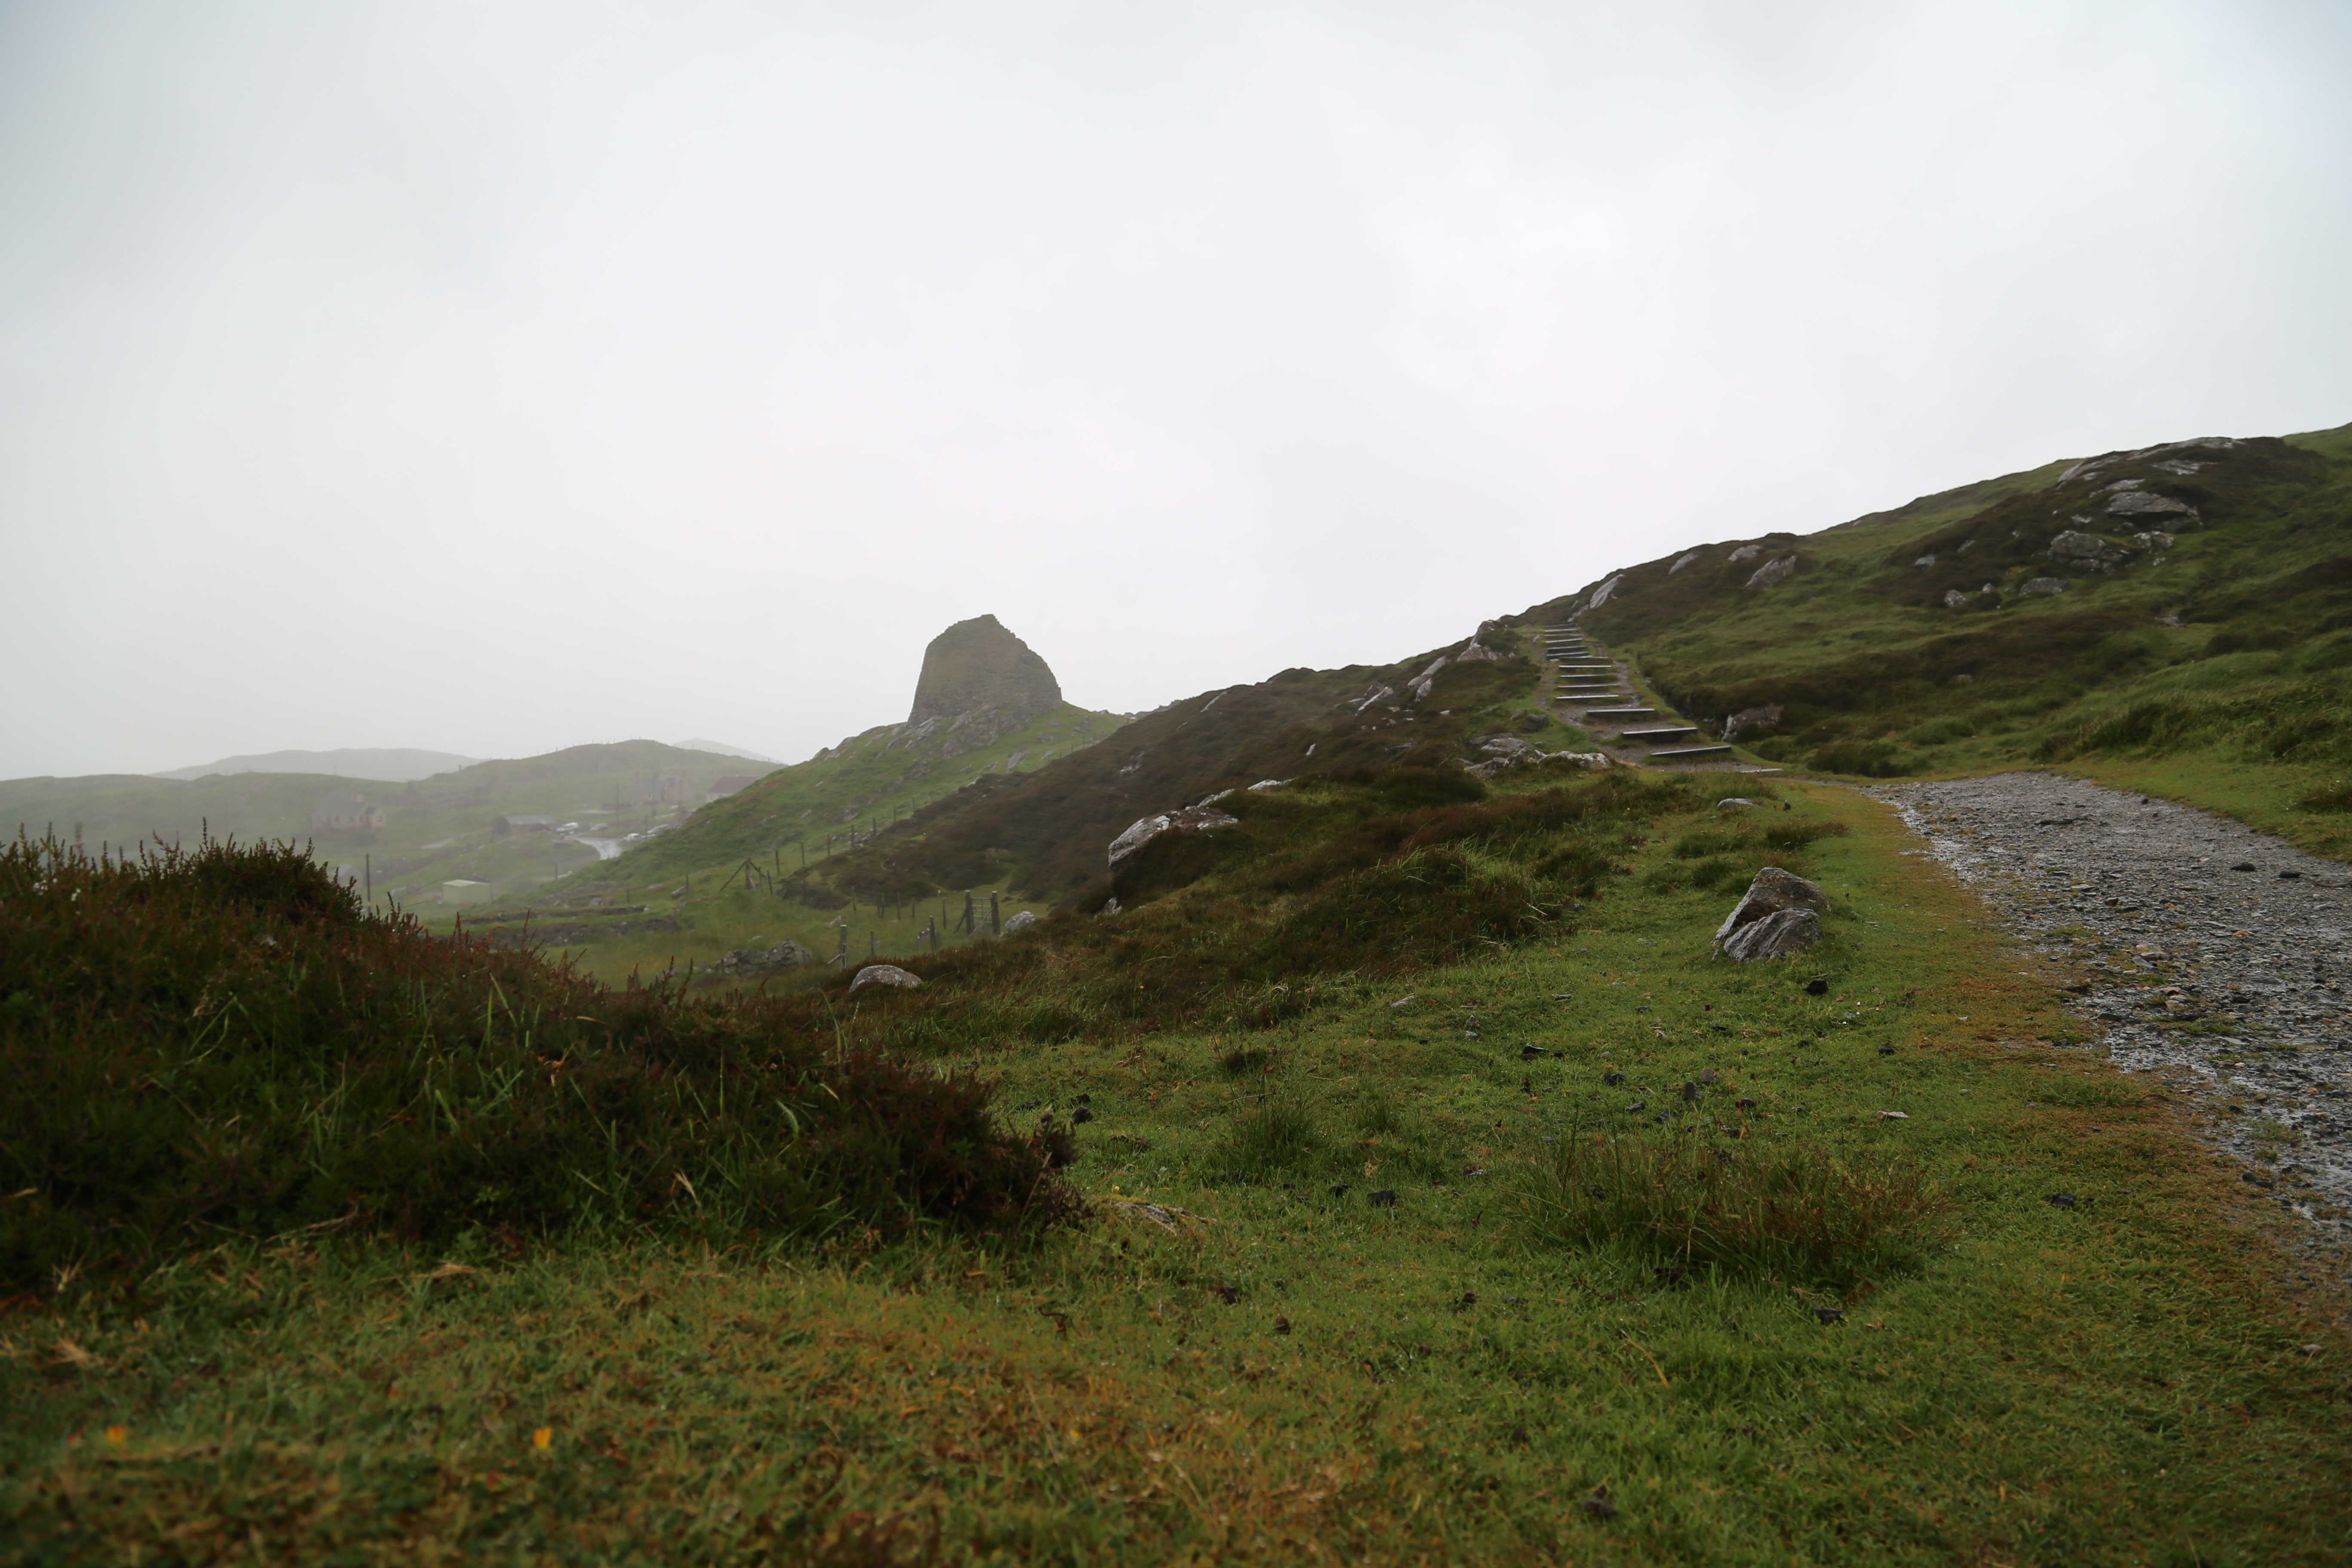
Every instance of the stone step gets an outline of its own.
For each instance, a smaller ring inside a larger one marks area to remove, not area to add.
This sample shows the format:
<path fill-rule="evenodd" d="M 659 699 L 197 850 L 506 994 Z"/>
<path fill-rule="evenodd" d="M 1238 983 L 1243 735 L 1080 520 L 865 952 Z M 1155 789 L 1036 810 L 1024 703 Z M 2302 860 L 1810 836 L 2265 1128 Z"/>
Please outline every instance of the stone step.
<path fill-rule="evenodd" d="M 1618 718 L 1634 718 L 1655 717 L 1656 710 L 1647 707 L 1628 707 L 1612 709 L 1588 709 L 1585 714 L 1586 719 Z"/>
<path fill-rule="evenodd" d="M 1729 754 L 1733 749 L 1728 743 L 1664 750 L 1652 750 L 1648 754 L 1650 761 L 1676 760 Z"/>
<path fill-rule="evenodd" d="M 1661 739 L 1699 733 L 1696 725 L 1674 725 L 1654 727 L 1643 729 L 1628 729 L 1621 731 L 1621 738 L 1628 740 L 1648 740 L 1654 738 Z"/>

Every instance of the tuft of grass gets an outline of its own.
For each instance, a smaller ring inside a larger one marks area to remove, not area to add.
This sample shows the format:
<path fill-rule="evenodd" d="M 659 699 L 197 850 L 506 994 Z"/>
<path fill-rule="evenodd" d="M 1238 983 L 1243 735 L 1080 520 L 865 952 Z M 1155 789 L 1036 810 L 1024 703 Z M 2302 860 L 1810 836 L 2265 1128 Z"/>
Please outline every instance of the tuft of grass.
<path fill-rule="evenodd" d="M 1303 1172 L 1315 1163 L 1326 1143 L 1307 1100 L 1293 1088 L 1276 1085 L 1268 1088 L 1253 1112 L 1236 1121 L 1211 1158 L 1212 1169 L 1250 1179 L 1262 1179 L 1272 1173 Z"/>
<path fill-rule="evenodd" d="M 1533 1233 L 1550 1241 L 1588 1247 L 1626 1245 L 1649 1252 L 1674 1268 L 1715 1267 L 1726 1272 L 1840 1282 L 1906 1264 L 1946 1239 L 1949 1198 L 1918 1166 L 1901 1160 L 1864 1155 L 1838 1156 L 1819 1142 L 1766 1149 L 1750 1141 L 1726 1142 L 1682 1128 L 1659 1137 L 1621 1132 L 1565 1140 L 1531 1165 L 1523 1198 Z"/>

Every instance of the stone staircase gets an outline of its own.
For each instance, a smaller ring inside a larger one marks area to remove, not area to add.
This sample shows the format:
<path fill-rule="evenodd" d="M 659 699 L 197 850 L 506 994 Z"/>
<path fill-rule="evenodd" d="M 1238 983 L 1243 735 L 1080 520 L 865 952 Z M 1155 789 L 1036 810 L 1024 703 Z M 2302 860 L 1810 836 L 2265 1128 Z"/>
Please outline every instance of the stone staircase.
<path fill-rule="evenodd" d="M 1553 700 L 1564 716 L 1588 731 L 1618 760 L 1656 765 L 1731 765 L 1743 772 L 1777 772 L 1735 762 L 1730 744 L 1706 742 L 1696 726 L 1676 721 L 1643 724 L 1639 721 L 1662 718 L 1655 708 L 1643 705 L 1628 682 L 1622 663 L 1596 653 L 1591 640 L 1573 620 L 1542 629 L 1545 659 L 1554 672 Z"/>

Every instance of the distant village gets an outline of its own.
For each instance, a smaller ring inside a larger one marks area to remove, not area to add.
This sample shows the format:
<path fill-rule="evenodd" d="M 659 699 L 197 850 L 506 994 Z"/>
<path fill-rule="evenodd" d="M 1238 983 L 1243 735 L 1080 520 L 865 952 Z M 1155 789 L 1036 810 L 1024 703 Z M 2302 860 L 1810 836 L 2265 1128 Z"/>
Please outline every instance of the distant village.
<path fill-rule="evenodd" d="M 583 809 L 568 819 L 548 813 L 494 815 L 485 824 L 491 840 L 510 839 L 519 835 L 546 834 L 553 844 L 577 844 L 594 851 L 600 858 L 614 858 L 625 847 L 671 831 L 698 805 L 720 801 L 751 785 L 759 775 L 747 773 L 724 775 L 704 786 L 681 773 L 657 773 L 635 781 L 628 791 L 628 805 L 646 815 L 635 829 L 617 833 L 612 818 L 623 815 L 621 808 Z M 373 834 L 387 828 L 391 817 L 384 805 L 349 791 L 331 791 L 322 795 L 309 816 L 314 833 Z M 491 902 L 496 889 L 488 882 L 460 877 L 441 882 L 438 889 L 438 902 L 454 907 Z M 356 887 L 368 875 L 362 868 L 342 864 L 337 874 Z"/>

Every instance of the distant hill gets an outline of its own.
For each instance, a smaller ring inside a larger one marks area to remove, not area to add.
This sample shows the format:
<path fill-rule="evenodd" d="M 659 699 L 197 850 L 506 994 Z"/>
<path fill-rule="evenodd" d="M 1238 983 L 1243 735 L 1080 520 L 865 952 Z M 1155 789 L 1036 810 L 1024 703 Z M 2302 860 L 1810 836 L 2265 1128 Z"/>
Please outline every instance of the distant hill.
<path fill-rule="evenodd" d="M 715 785 L 766 771 L 739 759 L 641 740 L 575 747 L 534 757 L 490 760 L 404 782 L 307 773 L 236 772 L 184 780 L 132 775 L 0 781 L 0 831 L 76 837 L 91 846 L 163 840 L 193 843 L 201 836 L 309 842 L 321 860 L 372 871 L 374 890 L 403 889 L 408 902 L 432 900 L 443 881 L 460 879 L 489 884 L 500 897 L 519 897 L 564 873 L 593 863 L 625 835 L 676 826 L 705 803 Z M 330 795 L 358 796 L 386 813 L 382 828 L 333 830 L 313 825 Z M 501 818 L 541 818 L 520 828 Z"/>
<path fill-rule="evenodd" d="M 706 739 L 686 739 L 674 743 L 678 749 L 733 757 L 779 766 L 777 759 L 735 746 Z"/>
<path fill-rule="evenodd" d="M 480 760 L 457 754 L 409 748 L 350 748 L 319 752 L 293 750 L 226 758 L 211 763 L 158 773 L 148 776 L 185 781 L 209 776 L 253 773 L 326 774 L 341 778 L 400 783 L 463 769 Z"/>

